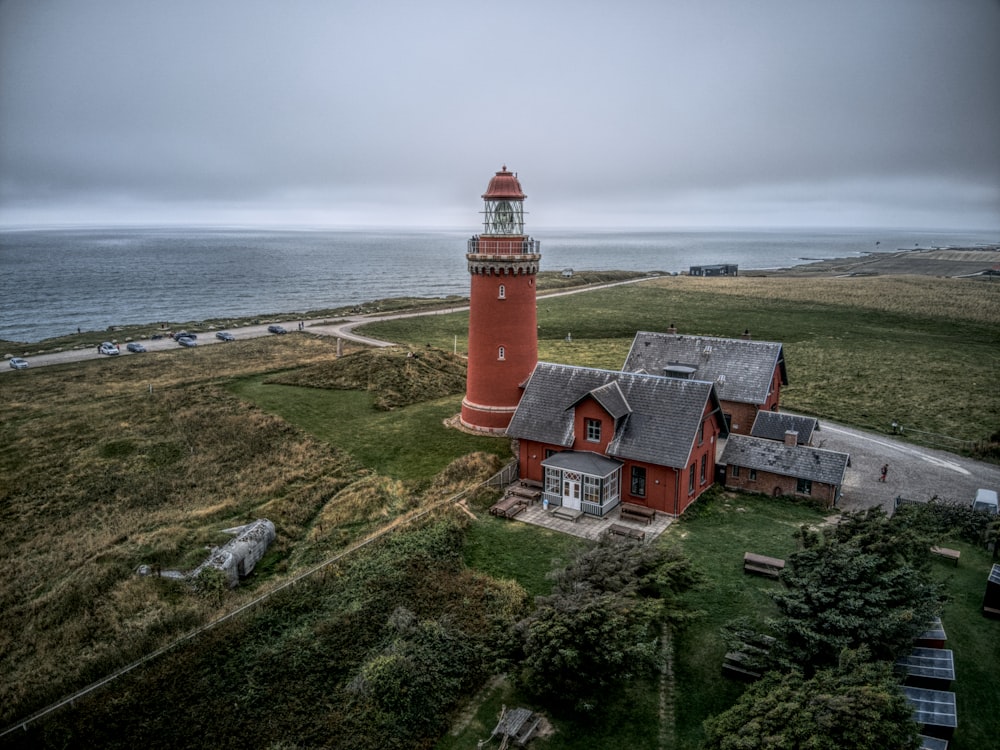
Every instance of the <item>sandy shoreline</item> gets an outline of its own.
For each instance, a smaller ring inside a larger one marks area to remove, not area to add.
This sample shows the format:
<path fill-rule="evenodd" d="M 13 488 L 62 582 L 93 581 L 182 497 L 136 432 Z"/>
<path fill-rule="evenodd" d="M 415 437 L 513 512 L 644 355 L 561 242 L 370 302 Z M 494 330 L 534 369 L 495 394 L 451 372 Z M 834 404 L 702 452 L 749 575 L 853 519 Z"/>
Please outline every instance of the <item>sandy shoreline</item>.
<path fill-rule="evenodd" d="M 859 256 L 812 261 L 788 268 L 759 270 L 749 269 L 739 271 L 743 276 L 780 276 L 803 277 L 897 275 L 927 275 L 941 277 L 967 277 L 979 275 L 1000 275 L 1000 244 L 990 246 L 908 249 L 891 252 L 871 253 Z"/>

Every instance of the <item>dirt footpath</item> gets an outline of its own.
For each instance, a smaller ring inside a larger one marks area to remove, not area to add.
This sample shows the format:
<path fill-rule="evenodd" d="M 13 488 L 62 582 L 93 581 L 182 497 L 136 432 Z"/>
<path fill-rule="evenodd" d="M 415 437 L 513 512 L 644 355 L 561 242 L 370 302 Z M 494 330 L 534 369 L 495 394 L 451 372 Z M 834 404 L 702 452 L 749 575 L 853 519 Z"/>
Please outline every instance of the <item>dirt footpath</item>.
<path fill-rule="evenodd" d="M 837 506 L 844 510 L 858 510 L 879 506 L 891 513 L 895 497 L 901 496 L 917 500 L 927 500 L 936 495 L 945 500 L 971 504 L 977 488 L 1000 489 L 1000 466 L 977 461 L 942 451 L 916 446 L 896 440 L 889 436 L 866 432 L 820 419 L 820 430 L 814 434 L 813 445 L 818 448 L 849 453 L 851 458 L 845 479 L 842 498 Z M 889 467 L 885 483 L 880 481 L 880 468 L 887 463 Z"/>

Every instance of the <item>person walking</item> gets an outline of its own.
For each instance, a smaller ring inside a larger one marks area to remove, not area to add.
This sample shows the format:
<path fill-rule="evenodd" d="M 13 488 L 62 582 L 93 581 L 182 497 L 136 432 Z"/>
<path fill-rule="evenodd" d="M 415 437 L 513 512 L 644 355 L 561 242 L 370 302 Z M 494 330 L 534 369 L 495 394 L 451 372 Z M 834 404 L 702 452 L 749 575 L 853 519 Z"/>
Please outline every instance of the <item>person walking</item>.
<path fill-rule="evenodd" d="M 889 468 L 888 464 L 884 464 L 881 469 L 879 482 L 886 482 L 887 474 Z"/>

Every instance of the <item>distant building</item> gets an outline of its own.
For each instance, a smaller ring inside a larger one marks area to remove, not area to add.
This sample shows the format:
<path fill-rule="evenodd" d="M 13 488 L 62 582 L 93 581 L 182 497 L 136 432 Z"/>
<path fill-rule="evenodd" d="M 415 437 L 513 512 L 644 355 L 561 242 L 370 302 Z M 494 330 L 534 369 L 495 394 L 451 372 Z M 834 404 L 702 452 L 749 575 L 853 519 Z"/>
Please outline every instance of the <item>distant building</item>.
<path fill-rule="evenodd" d="M 691 266 L 689 272 L 689 276 L 709 277 L 738 276 L 738 264 L 714 264 L 716 265 Z"/>

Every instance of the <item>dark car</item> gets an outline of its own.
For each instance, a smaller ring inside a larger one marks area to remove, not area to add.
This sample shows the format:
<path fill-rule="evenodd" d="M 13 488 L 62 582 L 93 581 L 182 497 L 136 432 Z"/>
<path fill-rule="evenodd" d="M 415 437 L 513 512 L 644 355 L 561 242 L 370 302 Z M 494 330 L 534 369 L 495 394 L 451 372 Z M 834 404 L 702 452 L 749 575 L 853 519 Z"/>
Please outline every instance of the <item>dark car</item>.
<path fill-rule="evenodd" d="M 193 347 L 197 346 L 197 341 L 193 338 L 189 336 L 182 336 L 175 339 L 178 344 L 182 346 L 189 347 Z"/>
<path fill-rule="evenodd" d="M 178 341 L 182 338 L 197 339 L 197 334 L 185 331 L 181 331 L 171 334 L 175 341 Z"/>
<path fill-rule="evenodd" d="M 274 324 L 268 326 L 267 330 L 271 333 L 276 334 L 286 334 L 287 330 L 283 326 Z"/>
<path fill-rule="evenodd" d="M 139 353 L 143 353 L 147 351 L 145 347 L 141 343 L 135 342 L 131 342 L 126 345 L 126 349 L 130 352 Z"/>
<path fill-rule="evenodd" d="M 229 332 L 225 331 L 216 332 L 215 337 L 218 339 L 226 342 L 235 341 L 235 336 Z"/>

